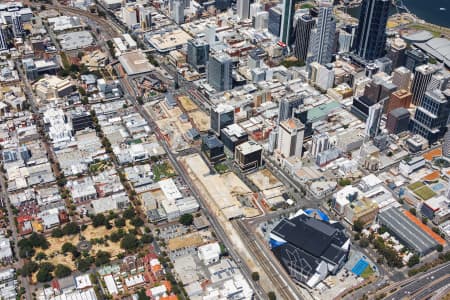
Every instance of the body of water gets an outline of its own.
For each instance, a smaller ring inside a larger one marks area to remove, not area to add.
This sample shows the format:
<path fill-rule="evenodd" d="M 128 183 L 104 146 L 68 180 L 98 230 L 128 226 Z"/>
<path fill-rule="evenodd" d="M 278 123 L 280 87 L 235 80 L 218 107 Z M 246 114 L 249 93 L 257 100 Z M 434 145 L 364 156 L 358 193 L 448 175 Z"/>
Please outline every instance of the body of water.
<path fill-rule="evenodd" d="M 403 0 L 404 5 L 409 9 L 409 11 L 427 22 L 441 26 L 450 27 L 450 0 Z M 349 8 L 348 11 L 349 14 L 357 18 L 359 17 L 360 7 L 356 7 L 354 8 Z M 391 15 L 397 13 L 396 7 L 392 7 L 390 11 Z M 442 7 L 446 10 L 441 10 Z"/>

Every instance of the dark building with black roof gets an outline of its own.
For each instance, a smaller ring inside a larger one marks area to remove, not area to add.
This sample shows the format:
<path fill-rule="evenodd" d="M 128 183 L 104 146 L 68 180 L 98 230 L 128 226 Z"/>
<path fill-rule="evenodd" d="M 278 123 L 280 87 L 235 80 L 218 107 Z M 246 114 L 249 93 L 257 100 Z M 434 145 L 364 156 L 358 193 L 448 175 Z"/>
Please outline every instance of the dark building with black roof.
<path fill-rule="evenodd" d="M 225 158 L 224 149 L 224 144 L 214 135 L 206 135 L 202 137 L 202 147 L 201 145 L 202 150 L 211 162 L 215 163 Z"/>
<path fill-rule="evenodd" d="M 74 133 L 75 132 L 83 130 L 87 128 L 94 128 L 93 120 L 90 114 L 90 113 L 83 111 L 73 111 L 70 116 L 73 128 Z"/>
<path fill-rule="evenodd" d="M 397 134 L 408 130 L 410 118 L 410 114 L 408 110 L 402 107 L 400 107 L 395 109 L 388 113 L 387 117 L 386 128 L 390 134 Z"/>
<path fill-rule="evenodd" d="M 305 214 L 302 214 L 290 219 L 282 219 L 279 223 L 272 231 L 270 235 L 270 242 L 273 253 L 277 258 L 290 276 L 297 282 L 313 287 L 326 278 L 330 274 L 336 274 L 344 265 L 347 260 L 350 249 L 350 239 L 346 236 L 344 226 L 338 222 L 333 223 L 313 218 Z"/>

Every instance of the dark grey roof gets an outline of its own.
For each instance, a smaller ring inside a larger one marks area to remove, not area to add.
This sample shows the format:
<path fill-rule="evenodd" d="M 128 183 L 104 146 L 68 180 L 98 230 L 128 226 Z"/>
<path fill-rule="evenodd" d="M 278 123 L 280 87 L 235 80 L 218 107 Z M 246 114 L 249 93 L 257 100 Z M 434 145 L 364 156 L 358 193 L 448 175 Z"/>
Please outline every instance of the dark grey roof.
<path fill-rule="evenodd" d="M 402 242 L 407 244 L 407 246 L 422 254 L 425 254 L 437 247 L 438 243 L 430 236 L 418 226 L 407 217 L 397 208 L 389 208 L 379 214 L 379 218 L 380 222 L 384 225 L 402 241 Z"/>
<path fill-rule="evenodd" d="M 218 148 L 223 147 L 223 143 L 215 136 L 213 135 L 203 136 L 203 141 L 209 149 Z"/>
<path fill-rule="evenodd" d="M 410 115 L 410 114 L 408 110 L 402 107 L 400 107 L 395 109 L 390 112 L 391 115 L 397 118 L 408 115 L 409 117 Z"/>
<path fill-rule="evenodd" d="M 290 244 L 316 257 L 320 257 L 326 253 L 326 257 L 332 259 L 334 251 L 333 249 L 329 249 L 333 244 L 339 248 L 348 240 L 342 228 L 337 228 L 337 224 L 331 224 L 325 221 L 315 219 L 305 215 L 300 215 L 292 219 L 284 219 L 273 229 L 272 233 L 287 241 Z"/>

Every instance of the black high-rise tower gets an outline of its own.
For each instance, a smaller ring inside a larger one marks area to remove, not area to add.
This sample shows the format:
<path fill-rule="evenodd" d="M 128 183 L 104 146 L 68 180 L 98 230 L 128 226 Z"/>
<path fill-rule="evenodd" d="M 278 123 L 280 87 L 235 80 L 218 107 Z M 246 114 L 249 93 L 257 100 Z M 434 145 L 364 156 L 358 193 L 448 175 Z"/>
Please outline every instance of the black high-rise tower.
<path fill-rule="evenodd" d="M 385 51 L 386 39 L 386 26 L 388 18 L 390 4 L 390 0 L 363 0 L 361 8 L 361 12 L 355 41 L 353 46 L 355 54 L 366 60 L 374 60 L 383 56 Z"/>

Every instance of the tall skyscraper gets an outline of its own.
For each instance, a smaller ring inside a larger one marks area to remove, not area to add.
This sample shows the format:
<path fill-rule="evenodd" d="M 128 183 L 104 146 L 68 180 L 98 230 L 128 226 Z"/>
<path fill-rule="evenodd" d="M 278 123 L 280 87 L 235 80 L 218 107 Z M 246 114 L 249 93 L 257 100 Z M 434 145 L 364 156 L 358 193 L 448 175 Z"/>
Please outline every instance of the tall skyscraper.
<path fill-rule="evenodd" d="M 399 38 L 395 38 L 390 44 L 387 53 L 387 57 L 391 59 L 392 63 L 392 66 L 394 69 L 404 65 L 405 61 L 405 51 L 407 46 L 406 42 L 403 39 Z"/>
<path fill-rule="evenodd" d="M 377 136 L 380 128 L 380 124 L 383 111 L 383 107 L 380 103 L 376 103 L 378 104 L 375 104 L 369 108 L 369 113 L 368 117 L 366 121 L 365 136 L 373 138 L 373 137 Z"/>
<path fill-rule="evenodd" d="M 450 90 L 442 91 L 436 89 L 432 90 L 426 91 L 423 99 L 420 103 L 410 124 L 410 131 L 415 134 L 419 134 L 428 140 L 429 144 L 431 144 L 435 142 L 444 135 L 446 129 L 450 111 Z"/>
<path fill-rule="evenodd" d="M 21 18 L 21 14 L 18 12 L 14 12 L 11 17 L 12 25 L 12 30 L 14 37 L 22 37 L 24 31 Z"/>
<path fill-rule="evenodd" d="M 285 120 L 279 124 L 278 140 L 277 144 L 277 148 L 284 158 L 288 158 L 294 156 L 300 157 L 302 155 L 302 151 L 304 135 L 304 126 L 299 120 L 294 118 L 289 119 Z"/>
<path fill-rule="evenodd" d="M 339 31 L 339 39 L 338 37 L 339 47 L 338 52 L 341 53 L 345 53 L 350 52 L 354 36 L 350 33 L 341 29 Z"/>
<path fill-rule="evenodd" d="M 6 50 L 8 49 L 7 38 L 7 32 L 6 28 L 2 28 L 4 27 L 0 25 L 0 50 Z"/>
<path fill-rule="evenodd" d="M 285 98 L 281 99 L 279 106 L 279 112 L 278 121 L 280 122 L 293 117 L 293 113 L 294 109 L 295 109 L 302 104 L 303 104 L 303 96 L 299 97 L 291 98 Z"/>
<path fill-rule="evenodd" d="M 230 56 L 224 53 L 221 54 L 218 54 L 211 56 L 208 62 L 207 74 L 208 82 L 216 91 L 224 91 L 232 89 L 232 61 Z"/>
<path fill-rule="evenodd" d="M 206 24 L 205 29 L 205 38 L 207 43 L 211 46 L 215 44 L 216 40 L 216 28 L 215 26 L 210 24 Z"/>
<path fill-rule="evenodd" d="M 231 1 L 229 0 L 216 0 L 215 3 L 216 8 L 219 10 L 226 10 L 231 7 Z"/>
<path fill-rule="evenodd" d="M 250 10 L 250 0 L 237 0 L 237 13 L 240 19 L 243 20 L 247 19 L 249 18 Z"/>
<path fill-rule="evenodd" d="M 282 15 L 282 11 L 280 7 L 276 6 L 269 9 L 268 25 L 268 29 L 270 33 L 276 36 L 280 36 L 281 26 Z"/>
<path fill-rule="evenodd" d="M 448 124 L 447 125 L 446 132 L 444 136 L 443 143 L 443 149 L 442 147 L 443 156 L 450 158 L 450 123 Z M 449 188 L 450 190 L 450 185 Z"/>
<path fill-rule="evenodd" d="M 412 74 L 410 70 L 402 66 L 395 69 L 392 75 L 392 82 L 400 89 L 409 90 L 410 88 Z"/>
<path fill-rule="evenodd" d="M 140 23 L 140 19 L 138 18 L 139 14 L 139 10 L 137 6 L 135 5 L 127 5 L 122 7 L 122 15 L 124 23 L 130 28 L 133 28 L 136 24 Z"/>
<path fill-rule="evenodd" d="M 211 114 L 210 118 L 211 124 L 211 129 L 216 132 L 215 133 L 219 135 L 222 129 L 232 124 L 234 124 L 234 110 L 232 106 L 224 104 L 219 104 L 215 109 L 211 110 Z"/>
<path fill-rule="evenodd" d="M 293 35 L 292 36 L 293 28 L 293 22 L 295 11 L 295 0 L 283 0 L 283 5 L 282 16 L 280 34 L 280 41 L 286 44 L 286 45 L 290 45 Z"/>
<path fill-rule="evenodd" d="M 355 53 L 360 57 L 366 60 L 373 60 L 382 57 L 384 54 L 386 42 L 386 26 L 389 13 L 390 0 L 363 0 L 361 7 L 361 11 L 359 21 L 354 47 Z"/>
<path fill-rule="evenodd" d="M 410 71 L 414 72 L 415 68 L 420 65 L 427 64 L 428 60 L 428 56 L 425 55 L 425 53 L 418 49 L 410 49 L 405 51 L 405 67 L 409 69 Z"/>
<path fill-rule="evenodd" d="M 443 69 L 439 69 L 436 73 L 433 74 L 429 83 L 427 87 L 428 90 L 432 90 L 437 89 L 442 90 L 442 91 L 447 89 L 450 81 L 450 74 L 447 70 Z"/>
<path fill-rule="evenodd" d="M 433 74 L 437 71 L 435 66 L 426 64 L 428 65 L 423 65 L 416 67 L 414 73 L 414 77 L 411 88 L 411 91 L 413 95 L 412 99 L 412 103 L 417 106 L 421 104 L 421 102 L 424 97 L 425 93 L 427 90 Z"/>
<path fill-rule="evenodd" d="M 190 39 L 187 44 L 187 63 L 197 70 L 197 71 L 201 73 L 205 72 L 206 65 L 208 61 L 209 55 L 209 45 L 202 40 L 198 39 Z"/>
<path fill-rule="evenodd" d="M 262 12 L 257 12 L 255 16 L 253 18 L 253 27 L 258 30 L 263 30 L 268 28 L 269 13 L 266 11 L 260 11 Z"/>
<path fill-rule="evenodd" d="M 145 7 L 141 5 L 140 7 L 139 5 L 139 14 L 141 29 L 146 30 L 151 29 L 152 20 L 151 18 L 151 14 L 152 12 L 150 8 Z"/>
<path fill-rule="evenodd" d="M 310 14 L 303 14 L 298 17 L 296 21 L 294 30 L 295 34 L 295 40 L 294 53 L 297 59 L 305 62 L 307 57 L 308 52 L 308 48 L 310 40 L 311 32 L 315 24 L 314 20 Z"/>
<path fill-rule="evenodd" d="M 258 12 L 264 11 L 260 3 L 256 2 L 251 4 L 250 5 L 249 17 L 252 18 L 256 16 Z"/>
<path fill-rule="evenodd" d="M 331 62 L 332 58 L 335 35 L 336 29 L 336 21 L 335 17 L 333 13 L 333 9 L 332 2 L 323 0 L 319 4 L 319 14 L 316 28 L 312 31 L 311 36 L 309 47 L 307 62 L 310 63 L 316 61 L 322 64 L 326 64 Z"/>
<path fill-rule="evenodd" d="M 184 1 L 178 0 L 179 1 L 174 1 L 172 13 L 172 17 L 176 24 L 183 24 L 184 22 Z"/>
<path fill-rule="evenodd" d="M 314 160 L 317 156 L 317 155 L 331 148 L 331 144 L 329 140 L 329 137 L 327 133 L 322 133 L 320 134 L 316 134 L 312 136 L 312 144 L 310 153 Z"/>

